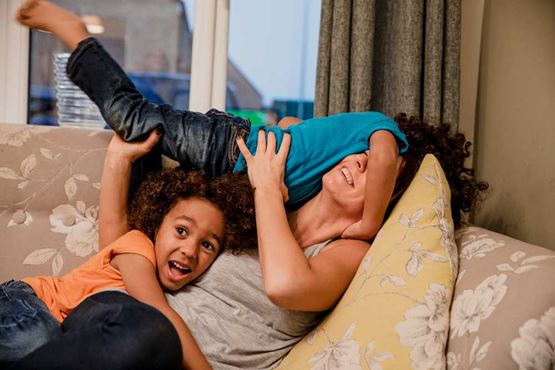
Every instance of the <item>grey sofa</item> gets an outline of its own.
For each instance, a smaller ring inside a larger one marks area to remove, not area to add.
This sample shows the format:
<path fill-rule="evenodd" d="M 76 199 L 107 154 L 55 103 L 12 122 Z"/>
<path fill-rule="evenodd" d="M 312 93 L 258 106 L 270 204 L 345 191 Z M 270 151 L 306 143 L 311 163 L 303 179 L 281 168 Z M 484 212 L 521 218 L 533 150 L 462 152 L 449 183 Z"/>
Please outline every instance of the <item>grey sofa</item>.
<path fill-rule="evenodd" d="M 63 274 L 84 261 L 99 249 L 97 227 L 100 178 L 105 150 L 112 133 L 107 131 L 71 128 L 0 124 L 0 281 L 36 275 Z M 554 369 L 555 357 L 555 252 L 533 245 L 476 226 L 469 226 L 457 231 L 455 235 L 459 258 L 459 267 L 450 312 L 450 327 L 445 355 L 445 367 L 453 369 Z M 362 368 L 388 368 L 385 354 L 380 362 L 362 362 Z"/>

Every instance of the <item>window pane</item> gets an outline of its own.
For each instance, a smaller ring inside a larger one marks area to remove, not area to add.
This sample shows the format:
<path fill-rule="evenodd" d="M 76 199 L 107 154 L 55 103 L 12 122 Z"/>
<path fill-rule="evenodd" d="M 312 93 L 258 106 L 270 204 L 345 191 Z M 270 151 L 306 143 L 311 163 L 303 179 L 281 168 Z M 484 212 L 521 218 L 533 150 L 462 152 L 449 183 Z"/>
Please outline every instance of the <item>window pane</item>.
<path fill-rule="evenodd" d="M 192 32 L 188 26 L 192 14 L 187 14 L 187 9 L 192 9 L 193 0 L 122 0 L 118 1 L 106 0 L 54 0 L 54 2 L 82 16 L 89 25 L 89 32 L 101 32 L 94 34 L 130 76 L 137 87 L 149 100 L 158 103 L 166 102 L 173 105 L 177 108 L 186 109 L 188 105 L 191 58 Z M 54 125 L 72 122 L 72 113 L 94 121 L 94 113 L 88 112 L 79 97 L 73 99 L 57 99 L 56 93 L 61 98 L 61 93 L 69 89 L 60 81 L 57 88 L 55 74 L 55 55 L 69 51 L 49 33 L 33 31 L 31 35 L 29 123 Z M 63 58 L 57 57 L 61 63 Z"/>
<path fill-rule="evenodd" d="M 228 89 L 233 91 L 232 97 L 228 101 L 228 110 L 251 119 L 254 124 L 273 123 L 283 116 L 294 116 L 304 119 L 313 117 L 313 108 L 321 1 L 313 0 L 230 0 L 230 12 Z"/>

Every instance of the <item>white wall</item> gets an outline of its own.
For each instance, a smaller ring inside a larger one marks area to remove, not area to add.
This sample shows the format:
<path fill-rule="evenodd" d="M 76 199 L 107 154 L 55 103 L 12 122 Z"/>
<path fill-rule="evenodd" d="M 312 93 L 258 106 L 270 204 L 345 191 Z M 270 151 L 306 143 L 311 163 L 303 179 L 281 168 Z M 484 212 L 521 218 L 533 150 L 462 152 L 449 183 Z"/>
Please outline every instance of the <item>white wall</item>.
<path fill-rule="evenodd" d="M 477 109 L 477 124 L 475 130 L 475 153 L 474 164 L 478 174 L 490 183 L 491 189 L 489 196 L 475 215 L 474 222 L 479 225 L 536 244 L 555 249 L 555 117 L 554 113 L 555 101 L 555 0 L 489 0 L 485 2 Z"/>

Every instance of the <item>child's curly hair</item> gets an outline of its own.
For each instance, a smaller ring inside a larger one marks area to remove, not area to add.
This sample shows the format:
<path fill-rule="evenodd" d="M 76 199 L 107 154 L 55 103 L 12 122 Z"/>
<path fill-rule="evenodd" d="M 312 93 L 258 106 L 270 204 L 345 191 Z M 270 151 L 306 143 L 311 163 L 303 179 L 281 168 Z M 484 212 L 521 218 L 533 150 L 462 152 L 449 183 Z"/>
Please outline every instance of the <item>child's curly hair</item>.
<path fill-rule="evenodd" d="M 185 199 L 191 197 L 203 198 L 212 203 L 224 213 L 225 232 L 223 244 L 225 249 L 238 253 L 245 248 L 256 248 L 257 244 L 253 197 L 251 187 L 246 176 L 225 175 L 211 180 L 202 171 L 186 171 L 179 168 L 174 169 L 164 169 L 149 173 L 133 195 L 128 207 L 128 223 L 130 228 L 142 231 L 152 240 L 154 240 L 156 231 L 162 223 L 163 219 L 179 199 Z"/>
<path fill-rule="evenodd" d="M 470 211 L 479 199 L 481 193 L 487 190 L 489 186 L 487 182 L 477 180 L 474 176 L 474 170 L 464 167 L 464 160 L 471 155 L 469 149 L 471 144 L 462 133 L 450 133 L 450 124 L 442 124 L 435 126 L 428 124 L 413 116 L 409 118 L 403 113 L 396 115 L 395 120 L 402 132 L 406 135 L 409 146 L 408 151 L 402 155 L 405 161 L 395 184 L 394 195 L 388 209 L 388 215 L 400 197 L 408 187 L 418 170 L 425 155 L 429 153 L 434 155 L 440 163 L 444 171 L 451 190 L 451 208 L 455 228 L 461 227 L 462 214 Z"/>

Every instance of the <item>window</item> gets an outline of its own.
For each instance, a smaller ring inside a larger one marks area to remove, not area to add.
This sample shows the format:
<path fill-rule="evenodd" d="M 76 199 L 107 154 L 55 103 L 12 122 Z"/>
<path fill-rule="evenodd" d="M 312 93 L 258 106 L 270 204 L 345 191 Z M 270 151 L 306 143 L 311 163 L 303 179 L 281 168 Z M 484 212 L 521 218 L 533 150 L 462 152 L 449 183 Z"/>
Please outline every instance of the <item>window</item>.
<path fill-rule="evenodd" d="M 54 0 L 54 2 L 82 16 L 93 36 L 97 37 L 114 58 L 120 63 L 141 92 L 150 100 L 157 103 L 166 102 L 180 108 L 186 108 L 188 103 L 191 60 L 192 34 L 188 23 L 192 15 L 187 14 L 186 4 L 194 0 L 173 1 L 163 0 L 124 0 L 115 2 L 110 0 Z M 43 32 L 31 31 L 30 60 L 29 116 L 29 123 L 53 125 L 72 123 L 74 113 L 83 117 L 85 121 L 95 121 L 94 112 L 84 110 L 82 106 L 83 102 L 77 99 L 63 99 L 64 86 L 60 78 L 56 79 L 55 66 L 57 59 L 61 63 L 60 53 L 68 53 L 67 49 L 51 35 Z M 71 109 L 81 105 L 79 109 Z"/>
<path fill-rule="evenodd" d="M 255 124 L 274 123 L 283 116 L 296 116 L 304 119 L 312 117 L 316 69 L 316 61 L 321 2 L 309 0 L 248 0 L 230 0 L 228 65 L 227 70 L 226 109 L 238 115 L 245 116 Z M 94 34 L 129 75 L 143 95 L 155 103 L 168 103 L 179 109 L 188 109 L 191 66 L 192 34 L 194 15 L 194 0 L 124 0 L 116 2 L 108 0 L 52 0 L 56 3 L 82 16 Z M 98 112 L 86 111 L 81 102 L 63 100 L 62 93 L 64 86 L 55 75 L 56 60 L 61 60 L 59 54 L 69 52 L 53 36 L 42 32 L 32 31 L 31 36 L 30 58 L 29 123 L 53 125 L 71 123 L 73 111 L 85 122 L 94 122 L 99 119 Z"/>
<path fill-rule="evenodd" d="M 230 0 L 228 67 L 227 66 L 228 90 L 233 92 L 231 99 L 227 99 L 226 109 L 233 113 L 250 119 L 253 124 L 274 123 L 284 116 L 294 116 L 304 119 L 312 117 L 315 85 L 321 2 L 310 0 Z"/>

